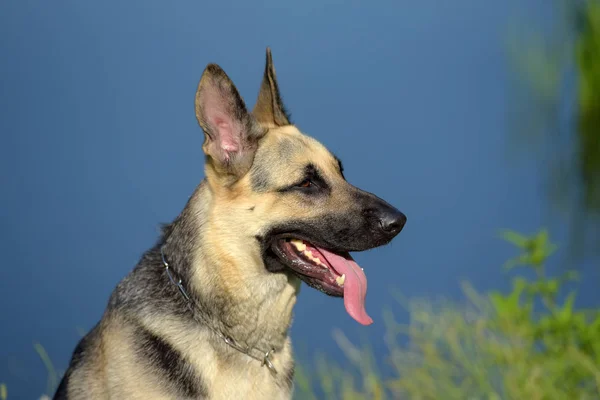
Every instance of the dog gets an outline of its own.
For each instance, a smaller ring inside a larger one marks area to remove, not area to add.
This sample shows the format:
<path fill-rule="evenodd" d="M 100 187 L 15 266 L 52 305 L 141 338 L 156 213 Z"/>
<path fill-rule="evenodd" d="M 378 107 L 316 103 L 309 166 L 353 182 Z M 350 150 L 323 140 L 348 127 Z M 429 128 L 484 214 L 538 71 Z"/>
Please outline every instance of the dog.
<path fill-rule="evenodd" d="M 389 243 L 403 228 L 407 217 L 385 201 L 348 183 L 344 177 L 342 163 L 318 141 L 300 132 L 291 121 L 280 94 L 270 49 L 267 48 L 265 71 L 255 108 L 250 113 L 229 76 L 217 64 L 209 64 L 202 74 L 195 97 L 196 117 L 204 133 L 205 176 L 174 221 L 164 226 L 157 244 L 143 254 L 138 264 L 114 289 L 102 318 L 76 346 L 68 368 L 53 399 L 291 399 L 293 391 L 294 362 L 289 334 L 293 310 L 302 282 L 330 296 L 343 298 L 345 307 L 350 316 L 364 326 L 373 322 L 365 310 L 366 276 L 349 253 L 370 249 Z"/>

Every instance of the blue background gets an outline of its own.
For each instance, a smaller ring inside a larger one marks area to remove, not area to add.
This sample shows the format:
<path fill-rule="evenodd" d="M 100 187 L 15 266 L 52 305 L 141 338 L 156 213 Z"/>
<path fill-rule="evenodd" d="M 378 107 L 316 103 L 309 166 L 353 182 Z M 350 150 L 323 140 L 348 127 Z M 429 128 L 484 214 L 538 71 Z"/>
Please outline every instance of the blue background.
<path fill-rule="evenodd" d="M 508 288 L 509 278 L 499 267 L 515 250 L 497 238 L 501 227 L 532 233 L 545 224 L 559 241 L 567 235 L 562 222 L 553 217 L 540 184 L 540 164 L 511 156 L 509 106 L 517 94 L 506 54 L 506 30 L 519 3 L 472 0 L 403 2 L 389 1 L 370 2 L 330 0 L 241 2 L 159 1 L 49 1 L 9 0 L 0 2 L 0 286 L 0 381 L 7 382 L 11 398 L 37 398 L 45 389 L 45 370 L 31 343 L 42 342 L 57 367 L 64 370 L 82 330 L 87 331 L 100 317 L 112 289 L 157 237 L 159 223 L 173 220 L 203 176 L 202 134 L 192 109 L 196 85 L 207 62 L 218 62 L 231 77 L 249 106 L 253 106 L 263 72 L 265 46 L 271 45 L 283 99 L 300 129 L 321 141 L 343 159 L 348 180 L 394 204 L 409 217 L 405 229 L 390 246 L 354 255 L 369 277 L 367 308 L 376 324 L 360 328 L 344 311 L 343 303 L 304 287 L 295 314 L 292 337 L 301 348 L 320 349 L 338 356 L 330 331 L 339 326 L 353 339 L 368 334 L 378 355 L 383 351 L 381 309 L 393 302 L 389 289 L 396 288 L 407 296 L 460 297 L 459 281 L 467 278 L 479 289 Z M 587 268 L 580 304 L 594 304 L 598 270 Z M 531 19 L 544 20 L 543 2 L 530 2 Z"/>

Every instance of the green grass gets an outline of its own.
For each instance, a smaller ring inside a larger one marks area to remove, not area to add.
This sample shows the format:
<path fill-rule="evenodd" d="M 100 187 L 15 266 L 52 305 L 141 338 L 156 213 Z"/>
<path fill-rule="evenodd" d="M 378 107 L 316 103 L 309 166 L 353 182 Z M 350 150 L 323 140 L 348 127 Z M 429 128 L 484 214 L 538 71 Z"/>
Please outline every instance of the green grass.
<path fill-rule="evenodd" d="M 507 231 L 503 236 L 520 250 L 520 254 L 506 264 L 506 268 L 524 267 L 533 271 L 534 278 L 514 277 L 512 291 L 506 294 L 495 291 L 481 294 L 467 284 L 463 284 L 466 302 L 423 299 L 399 300 L 399 306 L 406 308 L 411 316 L 408 324 L 398 324 L 391 309 L 385 311 L 387 355 L 376 361 L 368 345 L 355 346 L 339 331 L 334 331 L 334 337 L 346 356 L 343 365 L 319 355 L 313 365 L 301 367 L 297 380 L 296 399 L 410 399 L 414 400 L 437 399 L 457 400 L 482 399 L 550 399 L 600 399 L 600 313 L 596 310 L 579 310 L 574 307 L 575 292 L 570 292 L 564 301 L 558 301 L 565 283 L 576 278 L 574 272 L 558 277 L 546 277 L 545 261 L 556 248 L 549 240 L 546 232 L 542 231 L 530 238 Z M 391 372 L 390 376 L 382 377 L 383 368 Z"/>

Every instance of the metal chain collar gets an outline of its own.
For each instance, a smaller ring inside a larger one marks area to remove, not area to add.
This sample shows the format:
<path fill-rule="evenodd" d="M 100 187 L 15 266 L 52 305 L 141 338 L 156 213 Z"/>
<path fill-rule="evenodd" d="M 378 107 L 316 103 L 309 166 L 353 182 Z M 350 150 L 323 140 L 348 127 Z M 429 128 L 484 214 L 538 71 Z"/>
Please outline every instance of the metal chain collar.
<path fill-rule="evenodd" d="M 210 329 L 228 345 L 238 351 L 262 363 L 261 366 L 266 366 L 273 374 L 277 374 L 277 371 L 270 358 L 272 354 L 276 352 L 274 348 L 266 352 L 253 348 L 244 348 L 236 343 L 232 338 L 215 329 L 206 321 L 198 321 L 206 326 Z M 162 261 L 169 279 L 172 284 L 176 286 L 186 302 L 192 313 L 193 318 L 197 320 L 197 313 L 193 311 L 195 307 L 199 308 L 194 301 L 188 294 L 183 286 L 181 278 L 176 278 L 176 274 L 170 267 L 164 255 L 163 247 L 160 248 Z M 260 356 L 256 356 L 250 353 L 253 352 L 261 355 Z"/>

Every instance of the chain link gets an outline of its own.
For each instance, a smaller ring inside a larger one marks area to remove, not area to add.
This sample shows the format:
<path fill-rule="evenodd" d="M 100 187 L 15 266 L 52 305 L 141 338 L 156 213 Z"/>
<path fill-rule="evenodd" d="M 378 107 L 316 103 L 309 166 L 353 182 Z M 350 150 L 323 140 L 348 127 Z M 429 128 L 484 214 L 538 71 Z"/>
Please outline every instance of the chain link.
<path fill-rule="evenodd" d="M 232 338 L 213 328 L 205 321 L 199 321 L 208 327 L 229 346 L 242 353 L 256 360 L 261 362 L 261 366 L 266 366 L 273 374 L 277 374 L 277 371 L 271 360 L 272 354 L 276 352 L 274 348 L 266 352 L 261 351 L 257 349 L 247 348 L 245 349 L 237 344 Z M 197 319 L 196 314 L 197 314 L 194 310 L 195 303 L 188 294 L 183 285 L 181 279 L 175 277 L 175 273 L 167 262 L 164 254 L 163 247 L 160 248 L 162 261 L 169 279 L 172 284 L 175 285 L 185 300 L 188 307 L 191 311 L 194 319 Z M 254 356 L 249 352 L 254 351 L 262 355 L 260 356 Z"/>

